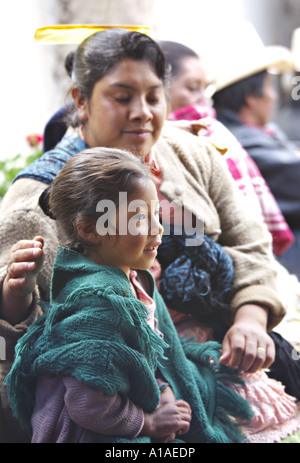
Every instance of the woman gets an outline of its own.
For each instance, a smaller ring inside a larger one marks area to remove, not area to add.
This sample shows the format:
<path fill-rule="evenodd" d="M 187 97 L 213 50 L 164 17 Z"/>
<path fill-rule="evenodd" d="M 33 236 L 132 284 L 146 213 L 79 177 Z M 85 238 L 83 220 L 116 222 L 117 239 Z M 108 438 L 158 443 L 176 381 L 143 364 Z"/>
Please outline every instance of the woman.
<path fill-rule="evenodd" d="M 1 264 L 2 286 L 1 314 L 2 318 L 0 335 L 7 337 L 7 347 L 11 347 L 43 310 L 37 299 L 48 301 L 49 297 L 50 279 L 57 243 L 55 223 L 44 216 L 38 205 L 39 197 L 47 185 L 53 180 L 69 157 L 88 147 L 104 146 L 130 150 L 150 164 L 160 189 L 160 195 L 187 211 L 204 224 L 204 231 L 207 236 L 213 236 L 222 229 L 219 241 L 233 260 L 235 272 L 230 303 L 230 327 L 225 336 L 221 361 L 225 364 L 251 372 L 269 366 L 274 357 L 274 345 L 267 333 L 284 317 L 284 309 L 275 292 L 275 275 L 270 261 L 271 245 L 269 236 L 261 225 L 248 217 L 240 203 L 234 184 L 218 152 L 206 141 L 174 128 L 162 129 L 166 113 L 166 105 L 164 93 L 165 67 L 164 57 L 158 45 L 150 38 L 142 34 L 113 30 L 109 30 L 95 34 L 83 42 L 75 52 L 72 76 L 73 81 L 72 94 L 75 111 L 72 115 L 72 125 L 79 128 L 75 134 L 65 136 L 55 149 L 46 154 L 18 176 L 1 204 Z M 38 271 L 38 289 L 26 288 L 26 275 L 28 271 Z M 40 250 L 35 247 L 33 239 L 37 234 L 44 238 L 44 261 L 40 262 Z M 25 293 L 28 298 L 26 305 L 20 303 Z"/>
<path fill-rule="evenodd" d="M 255 163 L 228 129 L 217 119 L 215 110 L 208 104 L 203 90 L 207 82 L 202 61 L 194 51 L 180 43 L 169 41 L 161 41 L 160 45 L 172 71 L 168 89 L 170 113 L 168 115 L 168 120 L 185 123 L 185 128 L 196 129 L 200 136 L 203 135 L 216 145 L 223 154 L 232 175 L 243 195 L 245 208 L 252 211 L 258 220 L 263 220 L 272 236 L 274 253 L 279 260 L 287 255 L 293 248 L 294 237 L 269 188 Z M 276 347 L 276 360 L 269 370 L 269 375 L 281 381 L 285 386 L 288 393 L 299 399 L 299 365 L 293 360 L 292 349 L 298 342 L 297 312 L 298 306 L 299 283 L 294 275 L 290 275 L 274 258 L 274 263 L 278 273 L 278 290 L 286 308 L 288 315 L 271 335 Z M 238 102 L 244 101 L 246 84 L 244 83 L 233 99 L 232 93 L 223 91 L 227 103 L 233 106 Z M 252 91 L 256 90 L 257 94 L 261 94 L 265 72 L 253 78 Z M 250 111 L 251 104 L 244 108 L 243 120 L 246 118 L 245 113 Z M 273 92 L 269 89 L 269 101 L 274 97 Z M 221 101 L 222 91 L 217 94 Z M 291 344 L 282 338 L 281 333 Z M 172 288 L 168 287 L 168 292 L 171 293 Z"/>

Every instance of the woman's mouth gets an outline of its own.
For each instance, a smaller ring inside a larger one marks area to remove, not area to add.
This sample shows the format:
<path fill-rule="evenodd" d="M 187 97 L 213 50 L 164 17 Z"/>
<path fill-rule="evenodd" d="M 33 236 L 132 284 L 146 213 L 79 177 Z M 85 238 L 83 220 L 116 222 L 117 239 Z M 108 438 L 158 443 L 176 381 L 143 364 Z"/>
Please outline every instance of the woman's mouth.
<path fill-rule="evenodd" d="M 148 136 L 152 133 L 152 131 L 144 129 L 131 129 L 133 130 L 124 131 L 124 133 L 130 136 L 141 138 L 144 138 Z"/>

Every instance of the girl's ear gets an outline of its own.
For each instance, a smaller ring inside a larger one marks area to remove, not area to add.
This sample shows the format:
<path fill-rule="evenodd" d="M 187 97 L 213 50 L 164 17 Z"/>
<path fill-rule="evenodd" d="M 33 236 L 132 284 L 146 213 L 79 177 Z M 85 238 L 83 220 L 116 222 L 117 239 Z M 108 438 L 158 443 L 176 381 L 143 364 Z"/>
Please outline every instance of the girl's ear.
<path fill-rule="evenodd" d="M 84 217 L 85 218 L 80 218 L 76 220 L 76 226 L 77 232 L 81 239 L 85 242 L 92 245 L 99 244 L 101 237 L 98 233 L 96 229 L 96 226 L 95 219 Z"/>
<path fill-rule="evenodd" d="M 74 103 L 75 108 L 76 108 L 79 119 L 83 122 L 86 122 L 88 119 L 88 112 L 87 107 L 88 103 L 86 98 L 81 95 L 80 92 L 79 87 L 75 86 L 74 86 L 71 91 L 72 96 Z"/>

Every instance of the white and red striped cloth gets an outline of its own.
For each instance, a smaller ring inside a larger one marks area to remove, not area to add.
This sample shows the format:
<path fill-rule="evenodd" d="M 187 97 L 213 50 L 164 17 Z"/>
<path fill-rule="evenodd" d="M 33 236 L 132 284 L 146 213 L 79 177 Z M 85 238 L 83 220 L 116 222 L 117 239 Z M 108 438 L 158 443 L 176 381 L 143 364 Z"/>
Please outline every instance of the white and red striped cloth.
<path fill-rule="evenodd" d="M 294 236 L 281 212 L 277 203 L 269 188 L 255 163 L 252 159 L 229 130 L 216 119 L 216 114 L 213 108 L 203 104 L 199 104 L 193 106 L 185 107 L 171 113 L 168 118 L 171 121 L 178 121 L 182 120 L 191 121 L 198 121 L 201 127 L 197 134 L 207 137 L 220 152 L 224 154 L 228 167 L 238 187 L 244 196 L 247 202 L 247 206 L 255 215 L 260 217 L 267 227 L 273 238 L 273 250 L 276 255 L 280 255 L 290 247 L 294 241 Z"/>

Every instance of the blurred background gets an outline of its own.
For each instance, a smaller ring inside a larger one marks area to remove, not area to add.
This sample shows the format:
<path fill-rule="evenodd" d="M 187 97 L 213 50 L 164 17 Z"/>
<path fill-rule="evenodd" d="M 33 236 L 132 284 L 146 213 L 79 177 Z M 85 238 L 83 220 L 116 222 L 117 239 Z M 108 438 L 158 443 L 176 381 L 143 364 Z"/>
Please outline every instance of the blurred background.
<path fill-rule="evenodd" d="M 0 80 L 1 86 L 1 128 L 0 161 L 18 153 L 28 153 L 31 149 L 26 138 L 29 134 L 42 134 L 45 124 L 50 117 L 66 100 L 70 82 L 64 69 L 64 58 L 68 51 L 75 47 L 68 45 L 57 45 L 34 42 L 34 35 L 37 28 L 44 26 L 58 24 L 119 24 L 144 25 L 150 27 L 150 35 L 155 39 L 174 40 L 184 43 L 194 49 L 205 59 L 216 62 L 218 53 L 223 53 L 224 45 L 228 37 L 235 34 L 235 27 L 247 19 L 254 25 L 265 45 L 282 45 L 290 47 L 293 30 L 300 26 L 300 0 L 135 0 L 9 0 L 9 2 L 1 2 L 0 26 L 1 68 Z M 230 53 L 230 47 L 225 47 L 226 53 Z"/>

